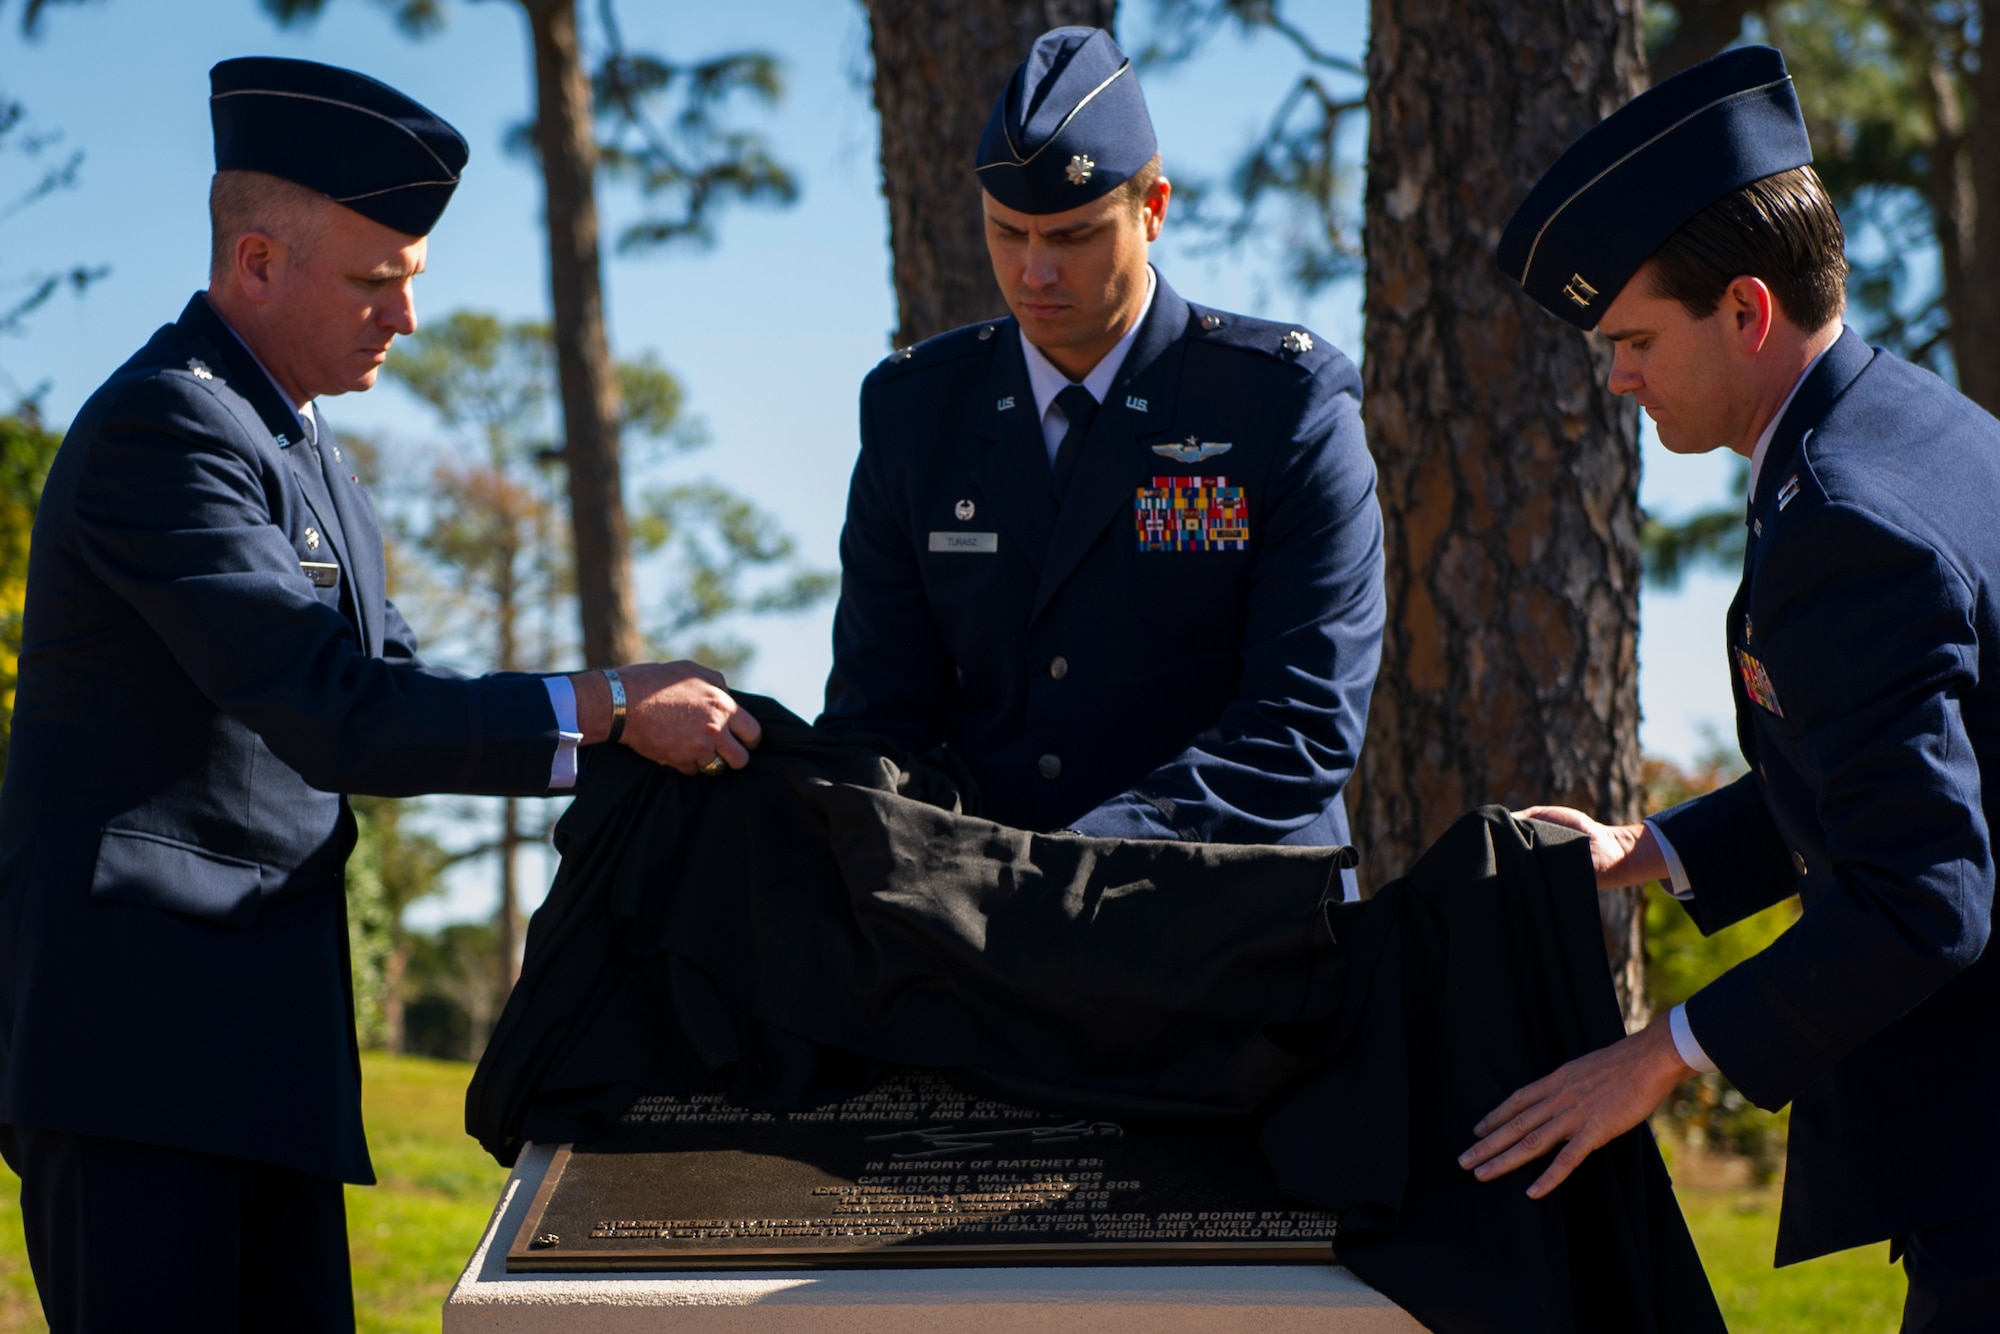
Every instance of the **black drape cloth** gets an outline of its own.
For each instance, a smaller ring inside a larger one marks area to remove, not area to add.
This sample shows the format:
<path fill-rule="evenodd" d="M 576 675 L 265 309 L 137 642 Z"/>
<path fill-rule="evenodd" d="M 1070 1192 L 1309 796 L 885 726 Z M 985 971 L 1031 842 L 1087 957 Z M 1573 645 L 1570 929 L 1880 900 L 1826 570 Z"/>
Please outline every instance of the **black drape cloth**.
<path fill-rule="evenodd" d="M 722 1090 L 743 1106 L 804 1109 L 863 1091 L 886 1064 L 938 1069 L 981 1091 L 1045 1109 L 1095 1114 L 1261 1120 L 1263 1149 L 1285 1190 L 1342 1216 L 1339 1260 L 1439 1333 L 1721 1330 L 1716 1308 L 1653 1142 L 1643 1127 L 1601 1150 L 1544 1202 L 1523 1194 L 1538 1167 L 1483 1185 L 1455 1166 L 1477 1119 L 1515 1088 L 1623 1034 L 1605 962 L 1586 847 L 1562 830 L 1516 822 L 1496 807 L 1461 820 L 1410 872 L 1365 904 L 1340 904 L 1337 875 L 1350 850 L 1107 840 L 1027 833 L 970 816 L 971 785 L 946 752 L 912 759 L 873 738 L 815 730 L 767 699 L 742 697 L 766 729 L 752 765 L 716 779 L 684 778 L 610 747 L 597 757 L 556 833 L 562 868 L 529 930 L 523 971 L 467 1093 L 467 1130 L 509 1165 L 523 1142 L 589 1139 L 640 1094 Z"/>

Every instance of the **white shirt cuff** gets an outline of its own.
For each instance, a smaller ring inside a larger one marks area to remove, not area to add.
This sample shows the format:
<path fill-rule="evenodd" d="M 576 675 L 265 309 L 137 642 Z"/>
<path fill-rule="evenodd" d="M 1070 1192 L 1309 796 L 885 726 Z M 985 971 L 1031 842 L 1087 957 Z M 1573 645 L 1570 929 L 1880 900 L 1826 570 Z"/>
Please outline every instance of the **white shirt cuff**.
<path fill-rule="evenodd" d="M 1672 1007 L 1669 1018 L 1671 1036 L 1680 1059 L 1691 1068 L 1703 1073 L 1716 1073 L 1718 1068 L 1705 1052 L 1693 1034 L 1685 1013 L 1685 1004 Z"/>
<path fill-rule="evenodd" d="M 1668 869 L 1670 883 L 1668 887 L 1673 897 L 1685 901 L 1692 897 L 1692 889 L 1683 864 L 1672 844 L 1652 818 L 1642 822 L 1653 834 L 1659 846 Z"/>
<path fill-rule="evenodd" d="M 568 790 L 574 787 L 578 778 L 578 755 L 582 736 L 579 727 L 574 689 L 567 676 L 555 675 L 542 678 L 554 713 L 560 738 L 552 763 L 549 786 L 551 790 Z"/>

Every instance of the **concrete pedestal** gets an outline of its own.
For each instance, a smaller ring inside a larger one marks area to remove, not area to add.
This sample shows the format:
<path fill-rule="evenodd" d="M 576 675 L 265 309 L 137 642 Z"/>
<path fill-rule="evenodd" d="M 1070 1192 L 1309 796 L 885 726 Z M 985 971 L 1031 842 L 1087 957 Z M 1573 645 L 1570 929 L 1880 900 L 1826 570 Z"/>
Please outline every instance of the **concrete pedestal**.
<path fill-rule="evenodd" d="M 1423 1334 L 1416 1320 L 1337 1265 L 824 1270 L 750 1273 L 508 1274 L 504 1255 L 547 1168 L 552 1150 L 531 1146 L 514 1170 L 486 1233 L 444 1306 L 443 1334 L 764 1334 L 934 1334 L 943 1329 L 994 1334 L 1059 1330 L 1071 1334 Z"/>

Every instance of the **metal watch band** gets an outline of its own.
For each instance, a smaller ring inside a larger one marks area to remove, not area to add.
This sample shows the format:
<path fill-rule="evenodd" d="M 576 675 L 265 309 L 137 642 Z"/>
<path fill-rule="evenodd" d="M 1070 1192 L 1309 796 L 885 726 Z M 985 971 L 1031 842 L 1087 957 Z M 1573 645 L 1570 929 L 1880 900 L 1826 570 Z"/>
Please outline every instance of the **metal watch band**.
<path fill-rule="evenodd" d="M 618 672 L 614 669 L 602 669 L 610 691 L 612 715 L 606 743 L 615 743 L 619 741 L 625 728 L 627 716 L 627 695 Z"/>

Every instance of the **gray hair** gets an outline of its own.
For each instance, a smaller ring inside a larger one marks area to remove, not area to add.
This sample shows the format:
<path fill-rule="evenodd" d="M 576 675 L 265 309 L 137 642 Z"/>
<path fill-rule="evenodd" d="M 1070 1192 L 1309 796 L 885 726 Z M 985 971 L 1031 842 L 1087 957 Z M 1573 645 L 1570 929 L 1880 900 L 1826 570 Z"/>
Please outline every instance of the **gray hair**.
<path fill-rule="evenodd" d="M 211 279 L 217 279 L 233 266 L 236 243 L 245 233 L 260 232 L 283 244 L 299 262 L 307 261 L 331 224 L 331 201 L 319 192 L 274 175 L 246 170 L 218 170 L 212 179 L 209 200 L 211 227 Z"/>

